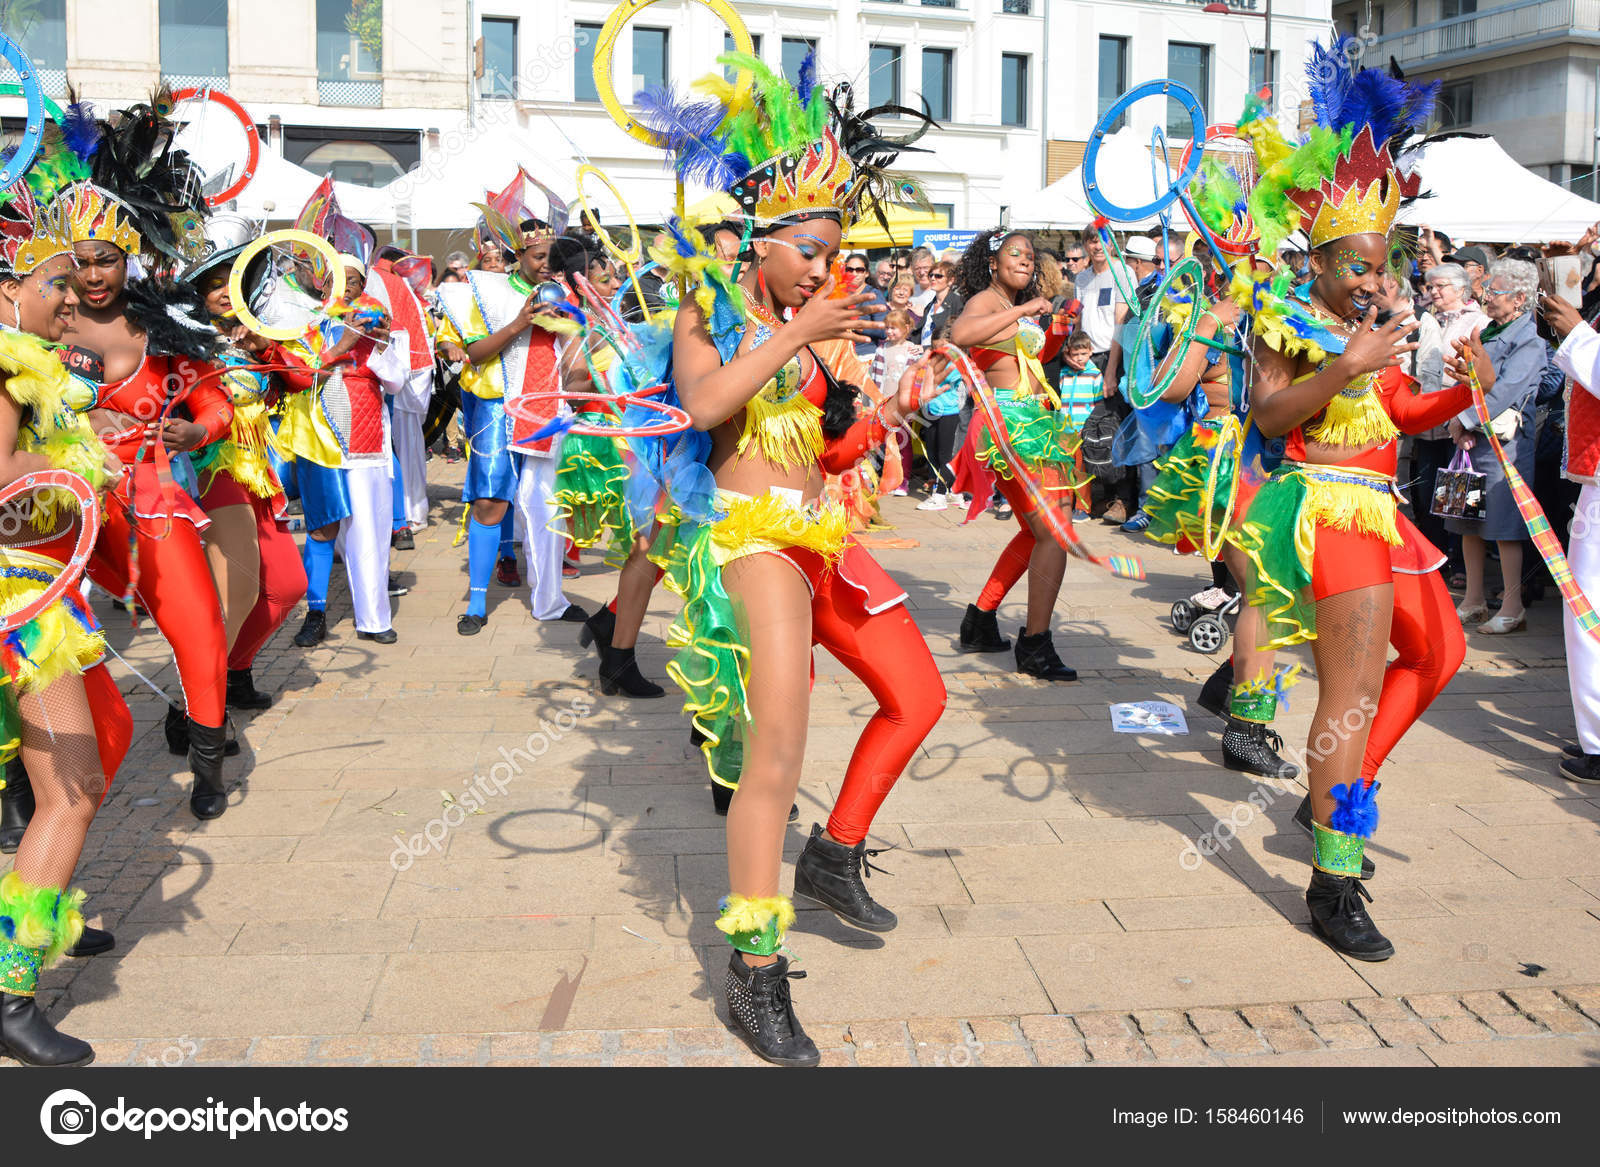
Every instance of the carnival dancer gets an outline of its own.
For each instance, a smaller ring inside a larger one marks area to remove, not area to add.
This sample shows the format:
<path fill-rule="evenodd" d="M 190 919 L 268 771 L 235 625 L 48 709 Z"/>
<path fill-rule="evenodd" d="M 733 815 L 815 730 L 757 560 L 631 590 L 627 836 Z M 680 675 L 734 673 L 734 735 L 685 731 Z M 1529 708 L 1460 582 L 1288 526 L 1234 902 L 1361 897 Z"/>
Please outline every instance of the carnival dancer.
<path fill-rule="evenodd" d="M 753 93 L 714 75 L 698 83 L 722 108 L 680 102 L 660 89 L 641 94 L 642 120 L 677 157 L 680 171 L 710 176 L 733 195 L 751 229 L 754 260 L 730 278 L 701 239 L 685 259 L 702 285 L 680 305 L 674 326 L 673 373 L 677 393 L 698 430 L 710 433 L 708 464 L 716 479 L 715 521 L 679 533 L 667 579 L 685 603 L 668 639 L 683 648 L 668 670 L 684 690 L 714 780 L 738 784 L 727 819 L 730 888 L 717 923 L 734 947 L 725 979 L 730 1021 L 760 1057 L 782 1065 L 816 1065 L 821 1058 L 795 1015 L 788 982 L 798 976 L 778 950 L 795 913 L 778 887 L 786 822 L 799 782 L 805 747 L 812 644 L 821 644 L 862 680 L 879 704 L 846 769 L 826 831 L 816 824 L 796 865 L 794 894 L 823 904 L 855 926 L 883 932 L 898 921 L 865 890 L 866 836 L 876 811 L 944 708 L 944 684 L 897 586 L 848 533 L 841 508 L 817 506 L 824 473 L 853 465 L 911 413 L 913 403 L 895 398 L 869 419 L 854 419 L 854 389 L 832 375 L 812 347 L 835 338 L 861 343 L 868 293 L 845 294 L 840 273 L 829 274 L 845 227 L 902 189 L 879 173 L 897 149 L 865 120 L 885 110 L 853 111 L 847 85 L 825 94 L 809 58 L 793 86 L 752 55 L 723 54 L 720 64 L 754 78 Z M 712 113 L 721 114 L 715 134 L 703 130 Z"/>
<path fill-rule="evenodd" d="M 394 493 L 394 549 L 414 549 L 413 531 L 428 524 L 428 503 L 426 473 L 427 451 L 422 428 L 434 386 L 434 340 L 429 311 L 408 276 L 427 261 L 389 244 L 377 250 L 364 291 L 384 306 L 390 317 L 392 332 L 404 332 L 408 341 L 409 373 L 403 387 L 388 399 L 395 462 Z"/>
<path fill-rule="evenodd" d="M 1157 464 L 1158 474 L 1147 493 L 1148 536 L 1187 554 L 1199 551 L 1222 562 L 1236 580 L 1245 578 L 1249 559 L 1224 539 L 1230 518 L 1246 513 L 1254 488 L 1236 468 L 1244 442 L 1239 413 L 1244 409 L 1242 349 L 1230 355 L 1242 310 L 1225 295 L 1201 308 L 1190 303 L 1171 306 L 1181 316 L 1197 310 L 1202 314 L 1193 331 L 1194 342 L 1171 352 L 1154 374 L 1154 385 L 1172 378 L 1160 401 L 1168 407 L 1187 405 L 1199 389 L 1197 416 L 1188 431 Z M 1274 672 L 1274 652 L 1258 648 L 1263 628 L 1258 609 L 1244 604 L 1236 622 L 1233 654 L 1224 674 L 1232 680 L 1225 696 L 1209 681 L 1202 691 L 1201 704 L 1227 719 L 1222 739 L 1223 761 L 1229 769 L 1282 780 L 1297 778 L 1300 767 L 1280 757 L 1282 738 L 1269 728 L 1277 710 L 1279 681 Z"/>
<path fill-rule="evenodd" d="M 5 827 L 23 826 L 12 870 L 0 879 L 0 1053 L 34 1066 L 80 1066 L 92 1062 L 95 1053 L 87 1043 L 57 1031 L 35 1002 L 40 973 L 62 956 L 88 956 L 112 950 L 115 941 L 109 932 L 84 926 L 84 893 L 69 886 L 92 820 L 132 739 L 132 716 L 102 661 L 106 648 L 101 627 L 75 587 L 69 586 L 59 599 L 0 639 L 5 678 L 0 693 L 0 760 L 24 757 L 29 783 L 20 789 L 5 783 Z M 0 484 L 10 485 L 31 472 L 56 469 L 74 472 L 98 489 L 115 480 L 122 467 L 73 408 L 88 406 L 95 389 L 72 377 L 42 342 L 59 342 L 78 300 L 72 286 L 73 242 L 64 204 L 47 210 L 48 183 L 37 193 L 20 184 L 0 197 L 0 338 Z M 0 548 L 0 607 L 8 616 L 39 600 L 48 588 L 83 571 L 73 560 L 79 501 L 59 489 L 47 489 L 5 507 L 4 546 Z"/>
<path fill-rule="evenodd" d="M 960 270 L 965 307 L 950 329 L 951 342 L 968 349 L 994 389 L 1006 392 L 998 398 L 1014 452 L 1027 463 L 1026 470 L 1057 491 L 1076 491 L 1075 460 L 1079 440 L 1043 371 L 1042 361 L 1050 360 L 1066 336 L 1065 319 L 1054 318 L 1047 329 L 1037 319 L 1051 313 L 1050 301 L 1039 295 L 1033 243 L 1027 234 L 996 229 L 977 235 L 963 255 Z M 1000 634 L 996 609 L 1025 571 L 1029 577 L 1027 617 L 1014 648 L 1017 671 L 1046 680 L 1074 681 L 1078 674 L 1057 655 L 1050 629 L 1051 615 L 1064 579 L 1067 553 L 1040 522 L 1032 496 L 1023 489 L 989 437 L 986 423 L 970 426 L 968 439 L 955 461 L 955 491 L 971 494 L 969 519 L 982 512 L 997 485 L 1022 528 L 1002 552 L 976 603 L 969 604 L 959 631 L 958 649 L 965 653 L 999 653 L 1013 646 Z"/>
<path fill-rule="evenodd" d="M 1570 379 L 1563 474 L 1581 487 L 1569 533 L 1567 558 L 1574 581 L 1586 596 L 1600 599 L 1600 336 L 1568 300 L 1542 293 L 1539 307 L 1560 342 L 1555 362 Z M 1568 747 L 1560 769 L 1569 780 L 1591 784 L 1600 783 L 1600 641 L 1579 625 L 1570 607 L 1563 604 L 1564 632 L 1570 691 L 1578 739 L 1576 745 Z M 1492 365 L 1482 385 L 1486 393 L 1493 381 Z M 1478 359 L 1476 366 L 1482 370 L 1490 362 Z"/>
<path fill-rule="evenodd" d="M 294 643 L 309 648 L 327 636 L 326 607 L 336 540 L 341 538 L 358 639 L 385 645 L 396 643 L 388 585 L 392 530 L 393 463 L 385 395 L 403 387 L 409 374 L 405 335 L 392 336 L 386 311 L 362 291 L 367 273 L 361 258 L 343 253 L 345 313 L 310 324 L 300 338 L 271 348 L 271 362 L 292 365 L 296 371 L 276 374 L 285 394 L 284 414 L 277 433 L 277 444 L 292 455 L 308 533 L 303 550 L 309 611 Z"/>
<path fill-rule="evenodd" d="M 302 558 L 286 522 L 286 499 L 270 455 L 272 435 L 265 401 L 271 389 L 270 374 L 240 370 L 221 379 L 234 405 L 231 432 L 225 439 L 197 448 L 190 456 L 199 490 L 196 500 L 212 521 L 205 534 L 207 554 L 223 607 L 228 650 L 226 704 L 233 709 L 260 710 L 271 706 L 272 695 L 254 688 L 253 665 L 257 654 L 306 595 L 307 579 Z M 214 215 L 205 228 L 213 251 L 184 274 L 201 295 L 206 310 L 228 342 L 218 360 L 225 366 L 260 364 L 271 344 L 237 321 L 228 288 L 234 261 L 257 232 L 254 224 L 237 215 Z"/>
<path fill-rule="evenodd" d="M 440 286 L 439 297 L 444 316 L 435 339 L 447 352 L 461 352 L 468 363 L 461 373 L 462 423 L 469 455 L 463 498 L 469 509 L 465 524 L 468 553 L 469 593 L 467 611 L 456 621 L 459 635 L 478 635 L 487 621 L 487 592 L 491 573 L 512 587 L 519 582 L 513 551 L 514 514 L 510 505 L 525 490 L 525 510 L 541 509 L 552 478 L 557 436 L 525 444 L 520 462 L 512 451 L 512 429 L 505 411 L 505 398 L 545 389 L 556 364 L 555 337 L 548 326 L 561 317 L 552 305 L 541 304 L 535 288 L 547 278 L 549 252 L 557 233 L 547 220 L 527 217 L 516 226 L 495 214 L 487 225 L 517 252 L 517 269 L 507 274 L 472 270 L 465 282 Z M 587 613 L 562 595 L 560 563 L 548 579 L 549 544 L 558 537 L 541 526 L 526 530 L 531 603 L 535 619 L 582 622 Z"/>
<path fill-rule="evenodd" d="M 79 299 L 61 356 L 70 369 L 97 385 L 88 420 L 125 468 L 109 497 L 88 575 L 96 584 L 146 611 L 173 650 L 184 703 L 170 702 L 164 730 L 170 752 L 188 756 L 193 779 L 190 808 L 199 819 L 218 818 L 227 808 L 222 758 L 240 751 L 225 729 L 226 630 L 201 537 L 211 520 L 172 477 L 172 457 L 229 435 L 233 410 L 226 391 L 204 376 L 221 343 L 192 288 L 144 274 L 149 269 L 174 269 L 203 255 L 205 205 L 187 158 L 170 147 L 174 127 L 158 109 L 170 108 L 170 94 L 163 92 L 153 102 L 124 109 L 89 132 L 87 115 L 56 160 L 66 173 L 85 175 L 56 197 L 67 207 L 76 261 L 75 288 Z"/>
<path fill-rule="evenodd" d="M 1382 270 L 1391 261 L 1389 235 L 1403 195 L 1415 195 L 1419 180 L 1399 173 L 1391 150 L 1429 115 L 1434 89 L 1420 89 L 1371 69 L 1353 74 L 1345 37 L 1314 50 L 1308 72 L 1317 123 L 1298 149 L 1281 141 L 1272 113 L 1253 98 L 1240 123 L 1255 145 L 1260 177 L 1249 199 L 1264 254 L 1271 254 L 1283 235 L 1304 223 L 1311 245 L 1311 283 L 1294 290 L 1286 270 L 1256 280 L 1242 264 L 1235 281 L 1236 296 L 1254 312 L 1253 422 L 1266 437 L 1287 436 L 1285 459 L 1260 488 L 1243 526 L 1229 534 L 1251 559 L 1246 598 L 1264 612 L 1267 645 L 1312 644 L 1320 692 L 1311 734 L 1308 812 L 1316 856 L 1306 900 L 1314 931 L 1337 950 L 1358 960 L 1385 961 L 1395 951 L 1362 906 L 1364 843 L 1377 825 L 1377 764 L 1444 686 L 1465 654 L 1457 618 L 1436 570 L 1443 558 L 1396 508 L 1396 439 L 1401 430 L 1419 432 L 1466 407 L 1460 390 L 1418 396 L 1397 368 L 1408 350 L 1409 317 L 1376 324 Z M 1385 671 L 1387 644 L 1396 643 L 1401 656 Z"/>

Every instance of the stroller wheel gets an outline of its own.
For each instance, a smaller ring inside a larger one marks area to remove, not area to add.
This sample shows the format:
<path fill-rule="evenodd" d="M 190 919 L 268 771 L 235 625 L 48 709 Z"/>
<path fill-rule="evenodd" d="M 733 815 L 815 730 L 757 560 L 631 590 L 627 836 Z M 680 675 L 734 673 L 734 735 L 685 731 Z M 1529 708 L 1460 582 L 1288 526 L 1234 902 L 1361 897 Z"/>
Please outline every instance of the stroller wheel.
<path fill-rule="evenodd" d="M 1212 615 L 1204 615 L 1195 620 L 1189 630 L 1189 641 L 1197 651 L 1210 655 L 1216 654 L 1227 642 L 1230 634 L 1225 622 Z"/>
<path fill-rule="evenodd" d="M 1170 613 L 1170 620 L 1175 631 L 1180 635 L 1187 634 L 1196 618 L 1197 612 L 1196 606 L 1189 599 L 1182 599 L 1173 603 Z"/>

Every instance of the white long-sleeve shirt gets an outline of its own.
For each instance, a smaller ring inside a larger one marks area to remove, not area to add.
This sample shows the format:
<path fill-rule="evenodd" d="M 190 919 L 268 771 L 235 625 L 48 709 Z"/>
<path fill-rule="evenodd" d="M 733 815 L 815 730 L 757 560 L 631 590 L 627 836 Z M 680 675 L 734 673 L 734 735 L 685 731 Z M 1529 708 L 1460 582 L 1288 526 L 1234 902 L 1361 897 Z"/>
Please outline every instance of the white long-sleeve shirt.
<path fill-rule="evenodd" d="M 1581 322 L 1573 328 L 1557 350 L 1554 359 L 1559 368 L 1591 394 L 1600 397 L 1600 336 L 1590 325 Z"/>

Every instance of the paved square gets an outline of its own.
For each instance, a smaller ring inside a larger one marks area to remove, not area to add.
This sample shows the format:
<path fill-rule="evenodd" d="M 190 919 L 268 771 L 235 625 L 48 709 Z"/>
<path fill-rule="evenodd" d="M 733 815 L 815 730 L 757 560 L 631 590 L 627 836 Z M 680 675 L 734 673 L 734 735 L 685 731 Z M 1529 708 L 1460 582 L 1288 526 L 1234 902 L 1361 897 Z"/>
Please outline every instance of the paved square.
<path fill-rule="evenodd" d="M 1572 735 L 1557 606 L 1533 607 L 1526 635 L 1469 638 L 1468 664 L 1385 768 L 1373 914 L 1399 950 L 1385 965 L 1345 961 L 1309 934 L 1302 900 L 1310 843 L 1289 821 L 1304 788 L 1259 786 L 1217 764 L 1219 723 L 1191 704 L 1213 664 L 1170 631 L 1166 609 L 1206 580 L 1203 564 L 1094 522 L 1087 534 L 1102 549 L 1142 553 L 1150 579 L 1134 585 L 1072 565 L 1059 606 L 1055 643 L 1082 680 L 1054 686 L 1017 678 L 1010 658 L 955 654 L 956 626 L 1015 524 L 920 511 L 906 498 L 885 500 L 886 517 L 918 547 L 876 552 L 904 587 L 951 691 L 948 712 L 879 814 L 873 845 L 892 845 L 871 888 L 902 920 L 886 937 L 853 932 L 820 911 L 802 911 L 788 945 L 811 976 L 797 987 L 798 1009 L 829 1064 L 1594 1064 L 1600 1043 L 1600 793 L 1557 777 L 1558 747 Z M 136 743 L 90 836 L 80 874 L 93 919 L 117 931 L 116 954 L 60 966 L 43 980 L 55 1020 L 96 1045 L 100 1064 L 758 1065 L 717 1019 L 726 945 L 711 925 L 726 885 L 722 828 L 677 700 L 604 699 L 574 624 L 535 625 L 520 594 L 495 586 L 488 628 L 470 640 L 453 629 L 465 592 L 465 548 L 452 549 L 461 468 L 432 460 L 435 522 L 393 566 L 411 592 L 396 602 L 396 646 L 356 642 L 337 571 L 331 639 L 310 653 L 290 645 L 298 614 L 260 658 L 257 684 L 281 694 L 273 709 L 240 721 L 246 750 L 225 769 L 238 788 L 223 819 L 199 825 L 187 811 L 187 773 L 161 740 L 162 703 L 131 670 L 175 692 L 172 658 L 157 635 L 102 607 L 137 724 Z M 844 669 L 819 650 L 808 756 L 787 858 L 828 808 L 871 699 Z M 1188 737 L 1116 735 L 1107 704 L 1156 697 L 1188 709 Z M 658 591 L 645 626 L 640 665 L 661 680 L 674 597 Z M 615 577 L 591 554 L 568 596 L 590 608 L 611 596 Z M 1278 724 L 1291 745 L 1304 743 L 1314 680 Z M 1021 621 L 1021 586 L 1001 613 L 1008 637 Z M 1224 847 L 1199 863 L 1192 844 L 1210 833 Z M 482 808 L 469 813 L 462 793 L 477 778 Z"/>

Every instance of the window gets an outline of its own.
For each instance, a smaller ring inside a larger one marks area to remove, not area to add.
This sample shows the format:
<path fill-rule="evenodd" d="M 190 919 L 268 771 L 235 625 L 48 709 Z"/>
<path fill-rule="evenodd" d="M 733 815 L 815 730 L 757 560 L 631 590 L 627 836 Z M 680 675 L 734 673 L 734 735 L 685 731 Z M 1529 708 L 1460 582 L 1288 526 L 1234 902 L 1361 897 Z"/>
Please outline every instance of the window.
<path fill-rule="evenodd" d="M 921 6 L 939 8 L 957 8 L 956 0 L 921 0 Z"/>
<path fill-rule="evenodd" d="M 61 71 L 63 84 L 66 62 L 65 0 L 40 0 L 36 4 L 0 4 L 0 15 L 3 19 L 3 32 L 14 40 L 41 72 Z M 4 73 L 9 78 L 14 75 L 9 66 L 4 66 Z M 60 92 L 50 87 L 46 78 L 47 89 L 51 92 Z M 166 18 L 163 4 L 163 24 Z"/>
<path fill-rule="evenodd" d="M 1210 82 L 1210 45 L 1168 42 L 1168 77 L 1187 88 L 1198 98 L 1203 109 L 1211 107 Z M 1168 107 L 1166 132 L 1169 137 L 1183 139 L 1191 137 L 1192 127 L 1187 112 L 1174 101 L 1168 99 Z"/>
<path fill-rule="evenodd" d="M 922 50 L 922 95 L 930 114 L 936 121 L 947 122 L 953 118 L 953 49 L 926 49 Z"/>
<path fill-rule="evenodd" d="M 1441 89 L 1436 107 L 1442 128 L 1452 128 L 1467 125 L 1473 120 L 1473 82 L 1469 80 L 1444 85 Z"/>
<path fill-rule="evenodd" d="M 751 34 L 753 56 L 760 58 L 762 54 L 762 39 L 760 34 Z M 725 53 L 737 51 L 737 46 L 731 33 L 725 32 L 723 51 Z M 736 70 L 724 68 L 725 79 L 731 83 L 736 75 Z"/>
<path fill-rule="evenodd" d="M 514 99 L 517 95 L 517 43 L 518 23 L 517 19 L 485 18 L 482 22 L 483 52 L 483 76 L 480 83 L 480 94 L 485 97 Z"/>
<path fill-rule="evenodd" d="M 1440 30 L 1440 51 L 1445 52 L 1464 51 L 1476 47 L 1476 21 L 1463 19 L 1460 23 Z M 1477 0 L 1442 0 L 1441 20 L 1449 20 L 1469 16 L 1477 12 Z"/>
<path fill-rule="evenodd" d="M 1272 53 L 1271 76 L 1264 75 L 1263 70 L 1265 59 L 1264 50 L 1251 48 L 1249 58 L 1249 84 L 1251 93 L 1259 92 L 1264 87 L 1275 89 L 1279 65 L 1279 54 L 1275 49 Z"/>
<path fill-rule="evenodd" d="M 1477 9 L 1476 0 L 1442 0 L 1441 18 L 1446 20 L 1475 13 Z"/>
<path fill-rule="evenodd" d="M 594 77 L 594 51 L 602 29 L 601 23 L 575 23 L 574 37 L 576 48 L 574 59 L 575 77 L 574 100 L 580 102 L 598 102 L 598 92 Z"/>
<path fill-rule="evenodd" d="M 869 48 L 869 106 L 901 103 L 901 74 L 902 50 L 900 46 L 873 44 Z"/>
<path fill-rule="evenodd" d="M 1380 4 L 1373 4 L 1370 9 L 1371 14 L 1370 29 L 1370 34 L 1381 37 L 1385 34 L 1385 7 Z"/>
<path fill-rule="evenodd" d="M 817 41 L 813 38 L 797 38 L 785 37 L 782 41 L 782 57 L 781 66 L 783 76 L 792 82 L 798 79 L 801 66 L 807 54 L 817 50 Z"/>
<path fill-rule="evenodd" d="M 317 49 L 319 80 L 348 80 L 378 76 L 381 71 L 382 37 L 382 0 L 317 0 Z"/>
<path fill-rule="evenodd" d="M 1024 54 L 1002 54 L 1001 97 L 1001 124 L 1007 126 L 1026 126 L 1028 121 L 1029 75 L 1029 57 Z"/>
<path fill-rule="evenodd" d="M 1031 0 L 1004 0 L 1003 7 L 1003 12 L 1010 14 L 1031 15 Z"/>
<path fill-rule="evenodd" d="M 632 32 L 633 52 L 633 83 L 634 93 L 649 88 L 668 85 L 668 30 L 664 28 L 636 27 Z"/>
<path fill-rule="evenodd" d="M 943 217 L 946 227 L 952 226 L 954 219 L 954 204 L 944 203 L 930 203 L 934 215 Z"/>
<path fill-rule="evenodd" d="M 185 83 L 228 77 L 228 5 L 227 0 L 159 0 L 159 38 L 162 77 Z"/>
<path fill-rule="evenodd" d="M 1097 118 L 1102 117 L 1113 106 L 1117 99 L 1128 87 L 1127 71 L 1129 42 L 1127 38 L 1102 35 L 1099 39 L 1098 83 L 1098 103 Z M 1113 133 L 1127 123 L 1123 114 L 1108 129 Z"/>

